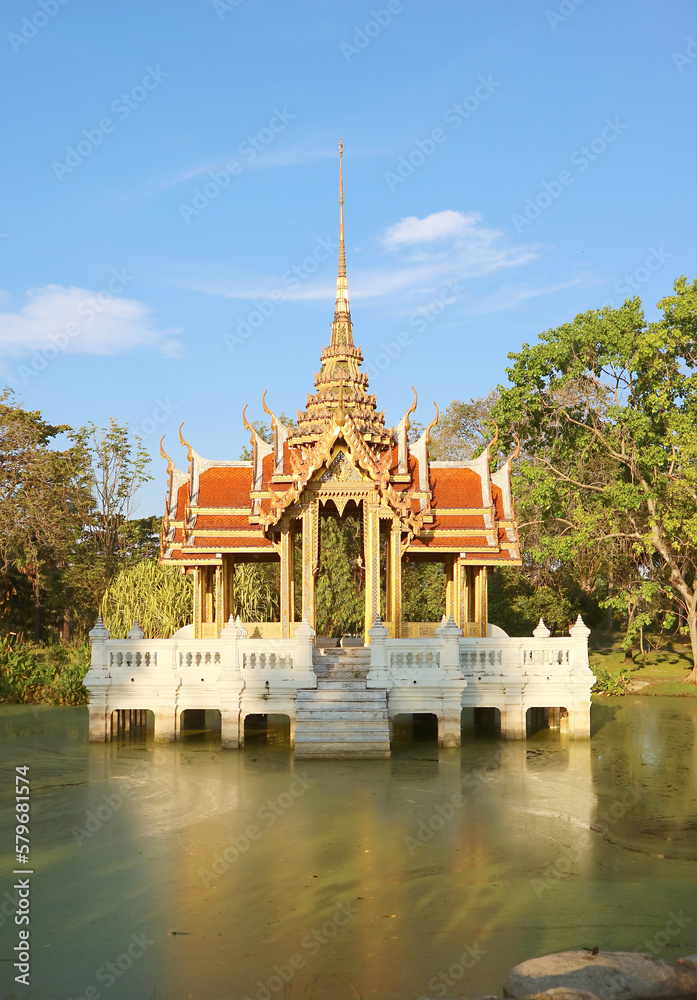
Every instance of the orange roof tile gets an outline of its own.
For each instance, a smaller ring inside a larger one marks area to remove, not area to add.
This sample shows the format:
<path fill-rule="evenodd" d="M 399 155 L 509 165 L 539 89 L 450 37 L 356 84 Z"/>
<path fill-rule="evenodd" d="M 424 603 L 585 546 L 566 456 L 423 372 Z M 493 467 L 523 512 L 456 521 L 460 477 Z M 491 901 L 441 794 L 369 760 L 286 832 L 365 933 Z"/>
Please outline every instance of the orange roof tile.
<path fill-rule="evenodd" d="M 482 489 L 480 477 L 472 470 L 468 468 L 430 468 L 431 487 L 433 494 L 433 506 L 444 508 L 471 508 L 482 507 Z"/>
<path fill-rule="evenodd" d="M 235 466 L 229 467 L 218 467 L 214 466 L 200 474 L 198 504 L 202 507 L 244 507 L 250 504 L 249 496 L 252 485 L 252 467 Z"/>
<path fill-rule="evenodd" d="M 486 536 L 432 536 L 428 530 L 411 541 L 409 547 L 418 547 L 454 550 L 458 551 L 475 547 L 485 550 L 489 547 Z"/>
<path fill-rule="evenodd" d="M 185 514 L 185 510 L 189 495 L 189 483 L 187 482 L 180 486 L 177 492 L 176 520 L 183 520 Z"/>
<path fill-rule="evenodd" d="M 198 514 L 196 520 L 195 530 L 232 529 L 249 528 L 250 523 L 248 515 L 230 515 L 226 514 L 220 515 Z"/>

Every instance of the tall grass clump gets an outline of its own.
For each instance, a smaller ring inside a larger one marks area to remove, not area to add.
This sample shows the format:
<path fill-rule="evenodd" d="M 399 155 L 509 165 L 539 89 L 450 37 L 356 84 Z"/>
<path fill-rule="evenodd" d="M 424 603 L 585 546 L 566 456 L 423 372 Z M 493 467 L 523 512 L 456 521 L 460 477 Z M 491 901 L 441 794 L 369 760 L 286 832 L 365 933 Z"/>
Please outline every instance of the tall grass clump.
<path fill-rule="evenodd" d="M 191 621 L 193 588 L 191 577 L 182 575 L 177 568 L 160 566 L 156 560 L 145 560 L 120 571 L 111 582 L 100 604 L 100 613 L 106 627 L 114 638 L 124 638 L 137 619 L 147 638 L 168 638 L 179 629 Z"/>

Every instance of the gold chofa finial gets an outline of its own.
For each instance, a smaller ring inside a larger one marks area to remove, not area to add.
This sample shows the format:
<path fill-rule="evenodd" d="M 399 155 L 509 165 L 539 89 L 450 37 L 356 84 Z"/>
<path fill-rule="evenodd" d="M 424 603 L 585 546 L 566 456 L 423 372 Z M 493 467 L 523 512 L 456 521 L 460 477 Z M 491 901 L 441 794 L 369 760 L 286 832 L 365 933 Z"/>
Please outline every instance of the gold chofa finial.
<path fill-rule="evenodd" d="M 344 226 L 343 207 L 344 203 L 343 188 L 343 141 L 340 137 L 338 148 L 340 159 L 340 235 L 339 262 L 339 277 L 346 277 L 345 241 L 344 236 Z"/>

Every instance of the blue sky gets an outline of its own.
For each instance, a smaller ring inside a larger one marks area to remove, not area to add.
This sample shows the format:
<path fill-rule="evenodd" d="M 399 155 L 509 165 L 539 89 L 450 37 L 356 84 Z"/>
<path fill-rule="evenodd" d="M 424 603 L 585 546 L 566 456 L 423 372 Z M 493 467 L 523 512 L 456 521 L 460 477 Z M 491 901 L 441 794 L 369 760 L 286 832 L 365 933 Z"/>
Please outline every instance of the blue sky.
<path fill-rule="evenodd" d="M 505 379 L 506 354 L 580 313 L 639 293 L 649 316 L 680 273 L 695 278 L 696 9 L 693 0 L 600 0 L 378 1 L 285 0 L 10 0 L 0 12 L 3 156 L 0 219 L 0 377 L 49 420 L 71 424 L 128 422 L 152 452 L 155 481 L 143 491 L 140 515 L 161 512 L 165 470 L 157 449 L 161 434 L 176 463 L 185 466 L 177 426 L 205 458 L 237 458 L 247 439 L 240 416 L 263 417 L 261 393 L 276 412 L 294 413 L 305 402 L 332 319 L 337 252 L 337 141 L 344 136 L 347 261 L 354 331 L 388 424 L 396 423 L 410 403 L 412 382 L 419 392 L 419 420 L 431 419 L 432 405 L 483 394 Z"/>

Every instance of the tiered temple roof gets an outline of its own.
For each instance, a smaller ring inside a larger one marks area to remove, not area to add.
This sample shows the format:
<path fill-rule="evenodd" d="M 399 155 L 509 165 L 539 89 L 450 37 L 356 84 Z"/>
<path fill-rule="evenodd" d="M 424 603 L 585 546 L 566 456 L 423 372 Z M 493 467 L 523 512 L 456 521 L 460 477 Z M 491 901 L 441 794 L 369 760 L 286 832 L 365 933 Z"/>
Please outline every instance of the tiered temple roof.
<path fill-rule="evenodd" d="M 300 515 L 308 492 L 330 478 L 334 484 L 368 482 L 377 490 L 384 515 L 400 520 L 406 557 L 451 554 L 474 565 L 518 564 L 521 558 L 510 481 L 511 459 L 491 473 L 491 444 L 473 461 L 429 461 L 429 438 L 439 414 L 415 443 L 409 443 L 410 416 L 416 408 L 417 398 L 396 427 L 386 428 L 383 412 L 377 411 L 375 396 L 368 393 L 368 376 L 361 371 L 362 351 L 354 345 L 346 272 L 343 209 L 343 173 L 340 159 L 340 247 L 336 302 L 329 346 L 322 350 L 320 372 L 315 375 L 315 392 L 307 397 L 306 409 L 299 412 L 295 429 L 281 423 L 262 399 L 264 411 L 271 416 L 273 442 L 265 442 L 242 414 L 252 442 L 252 461 L 217 461 L 201 458 L 179 432 L 182 445 L 187 449 L 188 469 L 182 472 L 160 448 L 168 463 L 168 491 L 162 538 L 162 560 L 185 567 L 221 564 L 223 554 L 254 556 L 277 553 L 279 528 Z"/>

